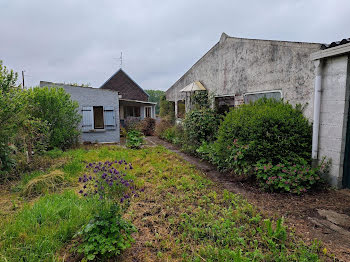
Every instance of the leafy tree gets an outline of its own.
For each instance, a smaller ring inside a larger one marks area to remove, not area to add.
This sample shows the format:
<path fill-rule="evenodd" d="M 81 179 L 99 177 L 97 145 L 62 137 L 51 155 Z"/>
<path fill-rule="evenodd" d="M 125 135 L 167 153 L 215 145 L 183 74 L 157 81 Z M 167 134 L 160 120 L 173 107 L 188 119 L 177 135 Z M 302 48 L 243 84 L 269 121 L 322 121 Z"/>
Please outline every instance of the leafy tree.
<path fill-rule="evenodd" d="M 80 123 L 81 117 L 77 110 L 79 106 L 77 102 L 71 100 L 70 96 L 63 88 L 43 87 L 36 87 L 27 91 L 28 106 L 28 110 L 31 116 L 35 118 L 40 119 L 47 122 L 50 128 L 49 147 L 53 148 L 55 147 L 65 149 L 77 143 L 80 132 L 78 129 L 78 124 Z"/>
<path fill-rule="evenodd" d="M 9 92 L 11 88 L 13 88 L 15 87 L 18 76 L 18 74 L 14 72 L 12 71 L 14 70 L 8 70 L 6 66 L 4 66 L 2 60 L 0 60 L 0 90 L 5 93 Z"/>
<path fill-rule="evenodd" d="M 160 103 L 161 97 L 165 95 L 165 92 L 160 90 L 145 90 L 149 95 L 149 101 L 151 102 L 155 102 L 157 103 L 156 108 L 156 113 L 158 116 L 160 109 Z"/>
<path fill-rule="evenodd" d="M 160 102 L 160 117 L 165 118 L 169 118 L 171 122 L 174 122 L 175 118 L 175 110 L 174 103 L 170 101 L 167 101 L 165 95 L 161 97 Z"/>
<path fill-rule="evenodd" d="M 9 70 L 3 65 L 0 59 L 0 173 L 9 171 L 14 165 L 14 160 L 11 155 L 11 141 L 15 136 L 20 125 L 23 120 L 23 111 L 24 107 L 23 100 L 23 92 L 20 88 L 16 87 L 17 75 L 13 70 Z"/>

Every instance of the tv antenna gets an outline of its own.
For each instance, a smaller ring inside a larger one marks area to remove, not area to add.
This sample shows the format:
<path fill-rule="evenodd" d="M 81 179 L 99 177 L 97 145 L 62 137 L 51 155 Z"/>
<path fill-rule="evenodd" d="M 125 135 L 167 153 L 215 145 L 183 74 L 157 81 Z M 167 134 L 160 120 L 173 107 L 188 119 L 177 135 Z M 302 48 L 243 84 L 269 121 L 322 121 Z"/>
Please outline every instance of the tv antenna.
<path fill-rule="evenodd" d="M 122 51 L 120 54 L 120 68 L 122 68 L 123 57 L 122 56 Z"/>

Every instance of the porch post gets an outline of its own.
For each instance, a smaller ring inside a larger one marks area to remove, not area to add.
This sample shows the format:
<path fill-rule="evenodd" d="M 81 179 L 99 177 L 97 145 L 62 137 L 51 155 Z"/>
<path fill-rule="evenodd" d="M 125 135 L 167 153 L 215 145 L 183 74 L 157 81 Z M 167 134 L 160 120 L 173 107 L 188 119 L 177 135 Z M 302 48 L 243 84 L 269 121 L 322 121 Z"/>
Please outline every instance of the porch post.
<path fill-rule="evenodd" d="M 175 118 L 178 118 L 178 102 L 176 98 L 175 103 Z"/>

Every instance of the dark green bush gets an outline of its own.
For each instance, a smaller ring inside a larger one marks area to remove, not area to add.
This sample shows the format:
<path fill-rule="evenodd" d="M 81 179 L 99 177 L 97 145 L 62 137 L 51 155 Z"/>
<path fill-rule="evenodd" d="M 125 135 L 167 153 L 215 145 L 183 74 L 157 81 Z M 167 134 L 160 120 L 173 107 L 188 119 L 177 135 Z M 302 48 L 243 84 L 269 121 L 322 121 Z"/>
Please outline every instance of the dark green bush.
<path fill-rule="evenodd" d="M 201 146 L 196 150 L 199 155 L 204 159 L 212 163 L 217 166 L 220 171 L 226 171 L 233 172 L 237 176 L 246 177 L 251 175 L 254 166 L 252 164 L 249 160 L 249 155 L 251 155 L 251 151 L 252 149 L 249 144 L 243 144 L 236 139 L 234 141 L 232 146 L 228 146 L 227 151 L 227 155 L 223 158 L 220 153 L 219 145 L 216 143 L 209 143 L 203 142 Z"/>
<path fill-rule="evenodd" d="M 192 94 L 191 99 L 191 103 L 193 107 L 193 109 L 201 109 L 210 108 L 210 101 L 209 96 L 207 91 L 196 91 Z"/>
<path fill-rule="evenodd" d="M 202 142 L 211 142 L 215 140 L 217 132 L 220 122 L 220 118 L 213 109 L 205 108 L 197 109 L 193 110 L 186 114 L 184 122 L 184 147 L 185 151 L 195 152 L 197 148 L 201 146 Z"/>
<path fill-rule="evenodd" d="M 250 149 L 245 158 L 253 164 L 263 159 L 273 164 L 277 164 L 284 161 L 296 162 L 300 159 L 310 160 L 312 137 L 312 126 L 304 116 L 299 108 L 294 108 L 288 103 L 271 99 L 262 99 L 250 104 L 243 105 L 237 109 L 230 111 L 226 116 L 219 129 L 217 144 L 219 157 L 225 159 L 230 152 L 230 148 L 233 146 L 236 138 L 242 144 L 249 145 Z"/>
<path fill-rule="evenodd" d="M 77 110 L 78 108 L 78 103 L 71 100 L 70 95 L 62 88 L 36 87 L 27 91 L 28 106 L 28 110 L 31 116 L 46 122 L 48 123 L 50 128 L 49 147 L 52 148 L 58 147 L 56 148 L 66 149 L 77 143 L 80 132 L 78 129 L 78 124 L 80 123 L 81 117 Z"/>

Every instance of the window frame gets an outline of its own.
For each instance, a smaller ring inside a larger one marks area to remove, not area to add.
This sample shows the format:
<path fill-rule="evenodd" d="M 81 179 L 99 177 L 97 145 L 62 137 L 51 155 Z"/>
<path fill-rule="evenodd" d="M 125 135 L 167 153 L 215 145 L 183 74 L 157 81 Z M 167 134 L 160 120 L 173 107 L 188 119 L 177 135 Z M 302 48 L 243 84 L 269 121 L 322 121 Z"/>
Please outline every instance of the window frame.
<path fill-rule="evenodd" d="M 104 130 L 105 128 L 104 112 L 104 106 L 93 106 L 93 111 L 92 109 L 93 117 L 93 130 Z M 95 114 L 95 108 L 102 108 L 102 127 L 96 127 Z"/>
<path fill-rule="evenodd" d="M 153 111 L 152 107 L 153 106 L 145 106 L 145 118 L 152 118 L 152 109 Z M 147 116 L 147 109 L 149 109 L 149 116 Z"/>
<path fill-rule="evenodd" d="M 261 94 L 276 93 L 280 93 L 280 97 L 281 95 L 280 99 L 283 99 L 283 93 L 281 89 L 276 89 L 278 90 L 270 90 L 264 91 L 248 92 L 243 94 L 244 105 L 245 103 L 246 105 L 245 98 L 246 96 L 251 95 Z"/>

